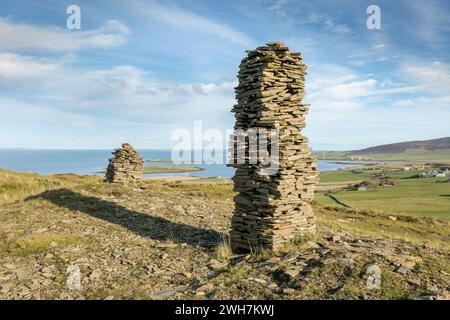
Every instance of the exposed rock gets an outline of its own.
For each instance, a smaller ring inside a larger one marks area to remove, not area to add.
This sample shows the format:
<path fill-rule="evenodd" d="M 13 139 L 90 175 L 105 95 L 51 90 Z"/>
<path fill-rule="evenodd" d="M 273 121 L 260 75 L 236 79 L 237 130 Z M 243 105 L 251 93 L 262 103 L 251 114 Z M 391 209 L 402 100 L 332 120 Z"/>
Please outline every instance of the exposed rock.
<path fill-rule="evenodd" d="M 409 268 L 402 266 L 396 269 L 396 271 L 397 273 L 404 274 L 408 273 L 410 270 Z"/>
<path fill-rule="evenodd" d="M 264 285 L 267 284 L 267 281 L 263 279 L 255 278 L 254 278 L 249 279 L 253 282 L 255 282 L 255 283 Z"/>
<path fill-rule="evenodd" d="M 180 285 L 180 286 L 169 288 L 167 288 L 163 290 L 155 292 L 154 291 L 152 295 L 156 298 L 157 298 L 161 299 L 169 297 L 185 290 L 188 289 L 188 286 L 184 285 Z"/>
<path fill-rule="evenodd" d="M 201 286 L 196 289 L 196 293 L 200 293 L 200 292 L 204 293 L 208 293 L 214 290 L 215 288 L 213 284 L 212 283 L 208 283 L 206 284 L 205 284 Z"/>
<path fill-rule="evenodd" d="M 283 291 L 284 294 L 295 294 L 296 292 L 296 290 L 291 288 L 284 288 Z"/>
<path fill-rule="evenodd" d="M 307 241 L 306 244 L 309 248 L 316 249 L 322 247 L 319 244 L 313 241 Z"/>
<path fill-rule="evenodd" d="M 394 264 L 398 266 L 396 272 L 403 274 L 405 274 L 415 267 L 418 263 L 422 261 L 422 257 L 413 256 L 402 254 L 403 255 L 395 256 L 393 260 Z"/>
<path fill-rule="evenodd" d="M 214 271 L 221 271 L 225 269 L 228 265 L 228 262 L 221 262 L 217 260 L 213 259 L 208 262 L 208 266 Z"/>
<path fill-rule="evenodd" d="M 96 269 L 92 271 L 89 275 L 89 279 L 92 281 L 96 281 L 100 279 L 102 275 L 102 271 L 100 269 Z"/>
<path fill-rule="evenodd" d="M 68 274 L 67 278 L 66 285 L 69 290 L 80 290 L 81 288 L 81 276 L 80 267 L 77 265 L 70 264 L 67 268 L 66 274 L 67 273 Z"/>
<path fill-rule="evenodd" d="M 292 261 L 298 258 L 299 256 L 299 254 L 291 252 L 292 253 L 288 253 L 283 256 L 281 260 L 285 262 L 287 262 Z"/>
<path fill-rule="evenodd" d="M 339 235 L 335 235 L 331 237 L 330 240 L 334 242 L 341 241 L 341 237 Z"/>
<path fill-rule="evenodd" d="M 339 258 L 336 258 L 337 263 L 338 263 L 343 266 L 350 268 L 353 268 L 355 265 L 355 261 L 353 259 L 347 258 L 337 257 Z"/>
<path fill-rule="evenodd" d="M 300 272 L 301 271 L 297 268 L 290 268 L 284 271 L 284 273 L 292 279 L 294 279 Z"/>

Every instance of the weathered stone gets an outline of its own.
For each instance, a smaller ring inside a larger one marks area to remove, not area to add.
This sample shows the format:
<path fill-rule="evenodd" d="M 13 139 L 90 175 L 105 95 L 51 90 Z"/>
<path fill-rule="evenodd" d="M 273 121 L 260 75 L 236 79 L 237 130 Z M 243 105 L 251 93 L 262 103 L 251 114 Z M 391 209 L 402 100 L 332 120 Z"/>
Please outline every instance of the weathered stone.
<path fill-rule="evenodd" d="M 228 262 L 221 262 L 217 260 L 213 259 L 208 262 L 208 266 L 213 270 L 217 272 L 218 271 L 224 270 L 228 265 Z"/>
<path fill-rule="evenodd" d="M 402 266 L 398 268 L 397 267 L 396 272 L 401 274 L 405 274 L 410 271 L 410 269 Z"/>
<path fill-rule="evenodd" d="M 80 290 L 81 288 L 81 276 L 80 267 L 77 265 L 72 264 L 68 266 L 66 273 L 68 274 L 66 284 L 68 289 L 71 290 Z"/>
<path fill-rule="evenodd" d="M 276 249 L 297 236 L 316 231 L 315 216 L 310 203 L 313 199 L 315 185 L 318 181 L 316 162 L 306 144 L 308 139 L 298 133 L 305 125 L 305 117 L 309 106 L 300 103 L 304 96 L 304 80 L 306 68 L 299 53 L 294 53 L 279 43 L 270 43 L 264 46 L 248 52 L 247 57 L 242 60 L 238 76 L 239 84 L 236 88 L 237 103 L 232 110 L 235 114 L 235 133 L 232 137 L 231 146 L 231 157 L 232 161 L 229 165 L 236 168 L 234 179 L 234 189 L 239 194 L 234 198 L 235 209 L 231 225 L 230 241 L 233 251 L 248 251 L 264 249 Z M 259 145 L 258 158 L 252 147 L 256 141 L 267 140 L 267 149 Z"/>
<path fill-rule="evenodd" d="M 307 241 L 306 244 L 309 248 L 316 249 L 320 248 L 320 245 L 317 243 L 313 241 Z"/>
<path fill-rule="evenodd" d="M 284 271 L 284 273 L 292 279 L 296 277 L 300 272 L 301 271 L 297 268 L 290 268 Z"/>
<path fill-rule="evenodd" d="M 206 284 L 205 284 L 197 288 L 196 291 L 197 293 L 201 292 L 206 293 L 210 292 L 214 290 L 214 285 L 212 283 L 208 283 Z"/>
<path fill-rule="evenodd" d="M 255 283 L 264 285 L 267 284 L 267 281 L 263 279 L 255 278 L 251 278 L 250 280 Z"/>
<path fill-rule="evenodd" d="M 185 285 L 181 285 L 176 287 L 171 288 L 167 288 L 163 290 L 155 292 L 153 292 L 153 296 L 160 299 L 169 297 L 185 290 L 189 287 Z"/>
<path fill-rule="evenodd" d="M 122 145 L 122 148 L 116 149 L 113 153 L 114 157 L 109 160 L 109 164 L 107 168 L 106 175 L 106 180 L 111 183 L 116 182 L 125 182 L 135 180 L 141 177 L 142 173 L 143 165 L 143 161 L 138 154 L 134 148 L 130 144 L 126 143 Z"/>

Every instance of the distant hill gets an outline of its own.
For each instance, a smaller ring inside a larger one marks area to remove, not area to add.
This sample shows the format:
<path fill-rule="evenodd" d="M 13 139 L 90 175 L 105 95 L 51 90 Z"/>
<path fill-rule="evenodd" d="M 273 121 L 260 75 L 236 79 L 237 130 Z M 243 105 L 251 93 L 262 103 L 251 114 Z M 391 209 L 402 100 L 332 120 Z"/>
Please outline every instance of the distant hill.
<path fill-rule="evenodd" d="M 450 149 L 450 137 L 444 137 L 446 138 L 433 139 L 429 140 L 417 141 L 412 141 L 395 143 L 376 146 L 363 149 L 359 150 L 355 150 L 348 152 L 351 154 L 359 154 L 357 155 L 380 153 L 400 153 L 404 152 L 408 150 L 419 150 L 428 151 L 445 150 Z"/>

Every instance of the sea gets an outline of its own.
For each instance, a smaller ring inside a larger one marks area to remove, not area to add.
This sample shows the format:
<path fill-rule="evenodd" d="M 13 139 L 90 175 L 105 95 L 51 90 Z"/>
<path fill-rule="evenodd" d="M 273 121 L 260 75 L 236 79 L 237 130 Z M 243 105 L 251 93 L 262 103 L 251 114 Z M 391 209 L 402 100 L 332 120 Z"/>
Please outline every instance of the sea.
<path fill-rule="evenodd" d="M 0 168 L 5 169 L 22 172 L 30 172 L 42 174 L 72 173 L 82 175 L 103 175 L 108 163 L 108 159 L 112 156 L 112 150 L 58 150 L 12 149 L 0 149 Z M 203 168 L 203 170 L 199 171 L 179 173 L 169 173 L 147 174 L 144 176 L 149 177 L 183 176 L 208 177 L 232 177 L 234 173 L 234 169 L 222 164 L 193 163 L 195 164 L 180 164 L 187 166 L 193 166 Z M 144 160 L 165 160 L 171 158 L 171 150 L 147 150 L 137 150 Z M 330 160 L 318 160 L 318 167 L 320 171 L 326 171 L 359 166 L 356 164 L 352 164 L 350 161 L 343 163 Z M 170 165 L 175 163 L 170 162 L 148 161 L 144 165 Z"/>

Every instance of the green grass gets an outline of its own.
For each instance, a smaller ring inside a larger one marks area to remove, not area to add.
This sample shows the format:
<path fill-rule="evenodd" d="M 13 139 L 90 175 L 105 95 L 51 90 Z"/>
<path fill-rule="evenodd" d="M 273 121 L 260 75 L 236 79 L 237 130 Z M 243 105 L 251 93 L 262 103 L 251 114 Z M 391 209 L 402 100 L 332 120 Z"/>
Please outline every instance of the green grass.
<path fill-rule="evenodd" d="M 209 183 L 206 181 L 200 181 L 207 179 L 199 179 L 197 180 L 190 180 L 186 182 L 176 183 L 172 183 L 168 184 L 169 187 L 178 190 L 186 192 L 188 195 L 215 198 L 230 199 L 236 194 L 233 190 L 233 186 L 230 180 L 228 179 L 218 183 L 217 180 L 213 180 L 213 181 Z M 200 180 L 199 184 L 194 182 L 199 181 Z"/>
<path fill-rule="evenodd" d="M 420 171 L 396 171 L 385 169 L 385 175 L 390 179 L 394 181 L 395 185 L 391 187 L 383 187 L 372 189 L 365 191 L 357 191 L 345 189 L 342 191 L 332 193 L 336 198 L 354 208 L 361 209 L 379 210 L 386 213 L 401 214 L 416 216 L 432 217 L 450 221 L 450 183 L 446 182 L 448 178 L 414 178 Z M 380 170 L 340 170 L 321 173 L 321 182 L 328 184 L 346 181 L 350 182 L 373 179 L 373 174 L 382 172 Z M 316 195 L 316 201 L 323 205 L 336 205 L 333 200 L 323 194 Z"/>
<path fill-rule="evenodd" d="M 421 160 L 450 160 L 450 150 L 446 149 L 442 150 L 436 150 L 432 151 L 416 149 L 411 149 L 404 152 L 398 153 L 374 153 L 357 155 L 353 155 L 353 157 L 362 157 L 367 158 L 373 160 L 402 160 L 406 161 Z"/>
<path fill-rule="evenodd" d="M 330 227 L 330 228 L 343 230 L 354 235 L 371 236 L 403 240 L 419 244 L 425 244 L 437 248 L 445 248 L 447 251 L 450 247 L 449 237 L 450 233 L 449 222 L 423 217 L 414 217 L 395 213 L 396 221 L 390 219 L 393 215 L 378 210 L 363 209 L 350 209 L 334 206 L 323 206 L 317 203 L 314 207 L 318 218 L 318 224 Z"/>
<path fill-rule="evenodd" d="M 9 252 L 13 255 L 20 256 L 25 256 L 38 253 L 45 252 L 49 251 L 52 246 L 63 247 L 74 243 L 78 243 L 82 240 L 82 236 L 77 236 L 65 234 L 59 234 L 46 233 L 42 234 L 22 237 L 18 239 L 14 242 L 10 244 Z"/>
<path fill-rule="evenodd" d="M 356 181 L 370 179 L 374 173 L 382 172 L 380 171 L 365 170 L 357 169 L 351 170 L 337 170 L 321 172 L 320 175 L 320 183 L 343 182 L 352 181 Z"/>
<path fill-rule="evenodd" d="M 82 177 L 72 174 L 45 176 L 32 173 L 19 173 L 12 171 L 0 169 L 0 205 L 20 200 L 27 196 L 39 193 L 45 190 L 57 188 L 63 185 L 73 185 L 82 181 L 84 182 L 97 180 L 97 177 L 87 176 Z"/>

